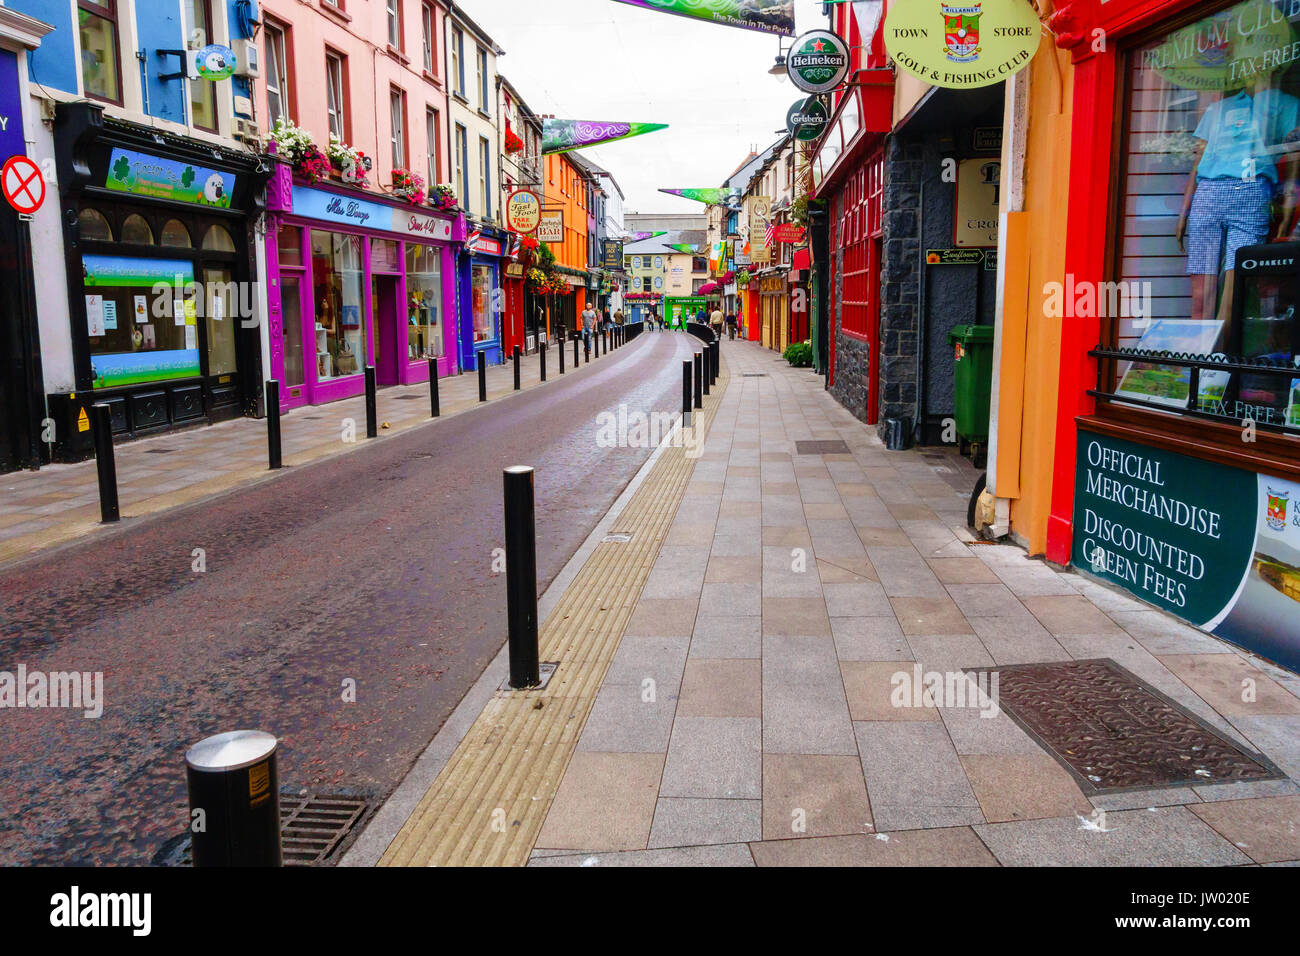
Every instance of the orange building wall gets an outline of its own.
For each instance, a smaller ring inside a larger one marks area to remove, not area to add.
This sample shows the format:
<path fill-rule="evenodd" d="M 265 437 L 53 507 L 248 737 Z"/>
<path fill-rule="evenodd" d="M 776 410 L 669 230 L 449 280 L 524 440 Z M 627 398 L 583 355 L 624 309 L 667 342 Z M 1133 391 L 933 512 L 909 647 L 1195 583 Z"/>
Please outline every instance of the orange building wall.
<path fill-rule="evenodd" d="M 582 271 L 588 270 L 587 255 L 588 233 L 587 222 L 586 187 L 579 169 L 563 154 L 552 154 L 545 157 L 546 173 L 545 202 L 548 209 L 561 208 L 564 214 L 565 242 L 550 244 L 558 265 Z M 579 314 L 586 305 L 586 289 L 575 289 L 576 310 Z"/>

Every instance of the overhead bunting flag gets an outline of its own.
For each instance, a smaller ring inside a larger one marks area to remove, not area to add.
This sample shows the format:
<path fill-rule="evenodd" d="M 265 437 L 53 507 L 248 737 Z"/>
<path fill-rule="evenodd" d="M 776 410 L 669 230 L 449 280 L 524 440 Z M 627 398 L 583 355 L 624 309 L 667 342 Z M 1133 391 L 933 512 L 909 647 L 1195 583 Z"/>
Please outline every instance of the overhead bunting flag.
<path fill-rule="evenodd" d="M 640 231 L 630 233 L 624 238 L 625 243 L 632 244 L 667 234 L 667 231 Z"/>
<path fill-rule="evenodd" d="M 795 27 L 793 0 L 615 0 L 639 7 L 729 26 L 784 36 L 793 36 Z"/>
<path fill-rule="evenodd" d="M 544 119 L 543 124 L 543 154 L 560 153 L 649 133 L 666 128 L 669 124 L 578 120 Z"/>
<path fill-rule="evenodd" d="M 725 205 L 738 208 L 741 193 L 739 189 L 730 189 L 718 187 L 711 188 L 684 188 L 680 189 L 660 188 L 659 191 L 684 198 L 701 202 L 707 205 Z"/>

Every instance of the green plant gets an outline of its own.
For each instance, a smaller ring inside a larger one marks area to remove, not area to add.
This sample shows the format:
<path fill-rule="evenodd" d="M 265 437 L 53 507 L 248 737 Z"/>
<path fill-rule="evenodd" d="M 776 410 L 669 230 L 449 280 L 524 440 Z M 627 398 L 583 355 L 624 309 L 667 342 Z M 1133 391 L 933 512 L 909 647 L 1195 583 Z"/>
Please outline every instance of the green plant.
<path fill-rule="evenodd" d="M 792 343 L 784 349 L 783 356 L 791 366 L 798 368 L 811 367 L 813 360 L 813 352 L 810 342 L 802 342 L 798 343 Z"/>

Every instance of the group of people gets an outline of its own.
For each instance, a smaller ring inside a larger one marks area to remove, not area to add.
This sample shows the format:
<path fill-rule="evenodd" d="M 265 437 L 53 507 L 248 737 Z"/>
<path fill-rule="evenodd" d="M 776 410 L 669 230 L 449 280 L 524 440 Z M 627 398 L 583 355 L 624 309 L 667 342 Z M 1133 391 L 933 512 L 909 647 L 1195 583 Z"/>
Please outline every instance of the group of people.
<path fill-rule="evenodd" d="M 614 310 L 612 317 L 607 307 L 598 313 L 589 303 L 580 316 L 582 336 L 585 343 L 589 345 L 591 337 L 598 329 L 605 330 L 625 324 L 625 316 L 621 310 Z M 695 321 L 710 326 L 721 340 L 725 331 L 729 339 L 734 340 L 740 327 L 740 316 L 735 313 L 725 313 L 716 304 L 711 313 L 702 307 L 695 317 Z M 656 310 L 649 313 L 645 319 L 647 329 L 661 331 L 669 326 L 663 316 Z"/>
<path fill-rule="evenodd" d="M 612 315 L 607 307 L 598 314 L 589 303 L 580 315 L 582 336 L 585 347 L 590 347 L 592 335 L 598 330 L 605 331 L 625 324 L 625 317 L 621 309 L 615 310 Z"/>
<path fill-rule="evenodd" d="M 697 315 L 697 321 L 703 324 L 708 324 L 721 340 L 725 327 L 728 338 L 735 340 L 740 317 L 735 313 L 724 313 L 719 306 L 715 305 L 711 313 L 706 314 L 706 310 L 702 308 Z"/>

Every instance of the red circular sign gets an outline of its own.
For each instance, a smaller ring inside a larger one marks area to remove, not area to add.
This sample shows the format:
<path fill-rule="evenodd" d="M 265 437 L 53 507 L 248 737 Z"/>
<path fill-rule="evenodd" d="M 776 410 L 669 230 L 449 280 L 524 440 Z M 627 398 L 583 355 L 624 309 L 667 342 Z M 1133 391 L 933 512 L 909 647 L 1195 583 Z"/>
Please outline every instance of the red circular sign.
<path fill-rule="evenodd" d="M 21 214 L 30 214 L 39 209 L 45 197 L 46 187 L 45 182 L 37 165 L 26 156 L 17 155 L 10 158 L 0 171 L 0 188 L 5 198 L 14 209 Z"/>

